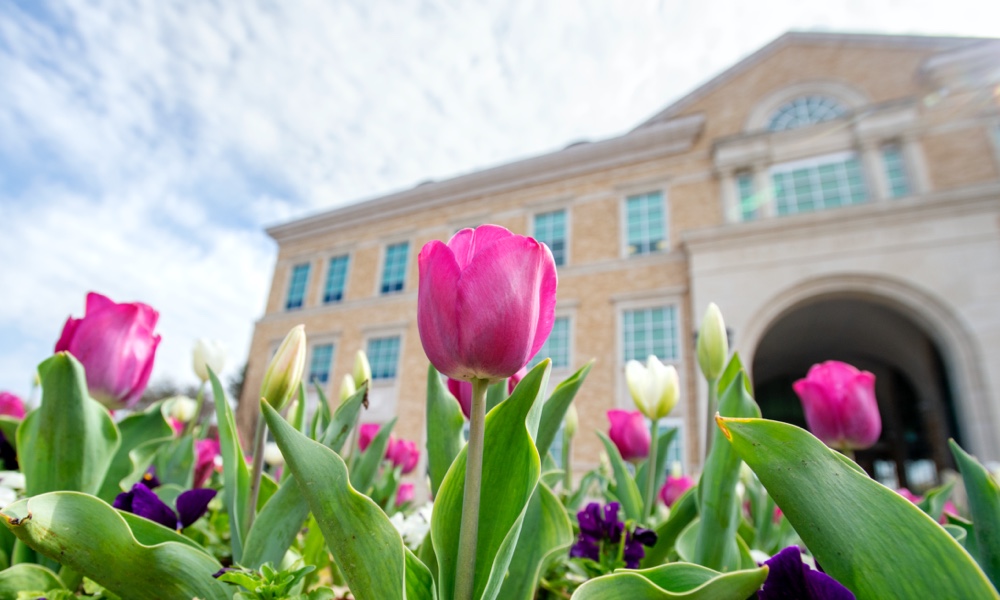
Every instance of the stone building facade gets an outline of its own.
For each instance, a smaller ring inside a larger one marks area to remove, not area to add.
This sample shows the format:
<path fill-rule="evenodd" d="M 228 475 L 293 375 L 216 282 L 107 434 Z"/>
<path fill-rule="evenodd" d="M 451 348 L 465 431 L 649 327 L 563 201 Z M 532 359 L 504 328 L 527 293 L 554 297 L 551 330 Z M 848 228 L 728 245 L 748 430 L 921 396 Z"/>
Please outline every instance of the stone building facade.
<path fill-rule="evenodd" d="M 597 465 L 601 445 L 592 430 L 607 430 L 606 410 L 632 407 L 624 379 L 624 362 L 654 353 L 680 371 L 683 399 L 662 426 L 680 429 L 670 460 L 696 472 L 706 423 L 703 388 L 694 359 L 694 334 L 708 301 L 722 308 L 734 346 L 748 367 L 765 415 L 801 423 L 801 410 L 789 388 L 814 362 L 837 358 L 875 372 L 885 428 L 880 444 L 858 459 L 884 482 L 921 487 L 951 464 L 944 441 L 951 435 L 985 460 L 1000 460 L 1000 47 L 999 40 L 789 32 L 699 87 L 628 133 L 342 207 L 268 229 L 280 248 L 265 313 L 255 326 L 240 417 L 243 431 L 252 430 L 254 398 L 269 358 L 288 328 L 304 322 L 310 341 L 309 372 L 333 397 L 358 348 L 369 352 L 375 375 L 368 421 L 384 421 L 398 415 L 397 435 L 424 441 L 424 397 L 427 367 L 416 326 L 417 254 L 426 241 L 448 239 L 456 230 L 489 222 L 547 241 L 560 262 L 556 328 L 542 353 L 554 359 L 553 383 L 592 359 L 594 368 L 577 399 L 581 425 L 573 462 L 580 471 Z"/>

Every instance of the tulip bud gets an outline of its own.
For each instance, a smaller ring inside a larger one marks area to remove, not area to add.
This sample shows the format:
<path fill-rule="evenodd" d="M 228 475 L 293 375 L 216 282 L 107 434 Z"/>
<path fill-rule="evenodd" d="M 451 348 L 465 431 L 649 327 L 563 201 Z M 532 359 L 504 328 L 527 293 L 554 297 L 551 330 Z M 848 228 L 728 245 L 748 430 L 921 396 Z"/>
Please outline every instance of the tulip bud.
<path fill-rule="evenodd" d="M 395 502 L 396 508 L 401 507 L 413 500 L 415 496 L 415 489 L 413 483 L 404 483 L 399 486 Z"/>
<path fill-rule="evenodd" d="M 570 404 L 566 412 L 564 419 L 564 435 L 568 438 L 574 437 L 578 427 L 579 419 L 577 411 L 574 404 Z"/>
<path fill-rule="evenodd" d="M 340 401 L 343 402 L 353 395 L 357 390 L 354 379 L 351 375 L 345 375 L 342 381 L 339 394 Z"/>
<path fill-rule="evenodd" d="M 636 462 L 646 458 L 649 454 L 651 439 L 650 431 L 646 426 L 642 413 L 638 411 L 611 410 L 606 413 L 611 425 L 609 437 L 616 446 L 625 461 Z"/>
<path fill-rule="evenodd" d="M 836 361 L 829 361 L 811 366 L 806 378 L 796 381 L 792 386 L 802 403 L 807 424 L 811 432 L 829 446 L 846 450 L 868 449 L 878 441 L 881 431 L 881 420 L 875 393 L 875 375 L 866 371 L 860 371 L 851 365 Z"/>
<path fill-rule="evenodd" d="M 718 380 L 724 370 L 729 353 L 728 340 L 724 321 L 721 312 L 715 303 L 710 303 L 707 308 L 698 334 L 697 345 L 697 355 L 699 367 L 707 380 L 712 381 Z"/>
<path fill-rule="evenodd" d="M 372 373 L 369 361 L 365 352 L 361 350 L 358 350 L 355 357 L 355 362 L 353 372 L 353 378 L 356 389 L 366 382 L 370 381 L 372 377 Z"/>
<path fill-rule="evenodd" d="M 9 392 L 4 391 L 0 393 L 0 415 L 9 416 L 19 419 L 23 419 L 26 414 L 26 409 L 23 400 L 18 396 Z"/>
<path fill-rule="evenodd" d="M 224 346 L 221 341 L 202 338 L 196 341 L 192 354 L 193 364 L 193 369 L 197 377 L 203 382 L 207 382 L 209 378 L 208 367 L 218 376 L 221 372 L 225 365 L 226 355 L 226 351 Z"/>
<path fill-rule="evenodd" d="M 666 366 L 654 356 L 649 355 L 646 367 L 634 360 L 627 361 L 626 370 L 626 380 L 633 399 L 637 407 L 646 417 L 654 421 L 666 416 L 676 404 L 679 396 L 679 384 L 677 370 L 672 366 Z"/>
<path fill-rule="evenodd" d="M 305 367 L 306 345 L 306 337 L 303 325 L 296 325 L 286 336 L 268 367 L 265 373 L 261 389 L 261 396 L 276 410 L 280 411 L 296 391 L 302 379 Z"/>
<path fill-rule="evenodd" d="M 169 413 L 171 417 L 185 424 L 195 418 L 197 409 L 197 402 L 186 396 L 179 395 L 168 399 Z"/>

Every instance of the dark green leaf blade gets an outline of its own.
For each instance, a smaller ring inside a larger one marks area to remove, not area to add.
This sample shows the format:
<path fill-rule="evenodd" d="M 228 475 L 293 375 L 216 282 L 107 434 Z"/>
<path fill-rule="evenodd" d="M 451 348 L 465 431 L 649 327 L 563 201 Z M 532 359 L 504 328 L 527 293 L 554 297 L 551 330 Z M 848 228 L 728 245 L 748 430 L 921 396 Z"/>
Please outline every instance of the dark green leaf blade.
<path fill-rule="evenodd" d="M 604 445 L 607 454 L 610 461 L 615 479 L 615 493 L 627 518 L 639 522 L 643 522 L 642 507 L 643 503 L 641 494 L 634 479 L 628 470 L 616 446 L 602 431 L 596 431 L 598 436 Z"/>
<path fill-rule="evenodd" d="M 968 502 L 973 524 L 979 563 L 996 587 L 1000 584 L 1000 487 L 983 465 L 965 451 L 953 440 L 949 440 L 949 445 L 961 473 L 968 497 Z"/>
<path fill-rule="evenodd" d="M 531 534 L 520 535 L 508 569 L 508 573 L 497 597 L 506 600 L 532 600 L 535 596 L 541 576 L 548 564 L 558 556 L 566 553 L 574 538 L 572 524 L 558 497 L 545 484 L 538 484 L 531 499 L 522 526 L 522 530 Z"/>
<path fill-rule="evenodd" d="M 432 365 L 428 367 L 427 384 L 427 414 L 426 418 L 428 467 L 431 485 L 432 497 L 436 497 L 440 484 L 452 463 L 461 450 L 464 444 L 462 433 L 465 420 L 458 402 L 446 388 L 439 374 Z"/>
<path fill-rule="evenodd" d="M 593 361 L 586 364 L 567 378 L 558 384 L 552 394 L 544 404 L 536 442 L 540 456 L 546 456 L 562 424 L 568 409 L 593 366 Z"/>
<path fill-rule="evenodd" d="M 229 520 L 233 560 L 238 563 L 242 560 L 244 542 L 247 532 L 244 527 L 249 499 L 250 475 L 240 442 L 233 412 L 227 400 L 222 386 L 214 372 L 208 368 L 212 387 L 217 419 L 221 454 L 223 459 L 223 499 Z"/>
<path fill-rule="evenodd" d="M 650 569 L 633 571 L 623 570 L 590 580 L 579 587 L 571 598 L 577 600 L 745 600 L 762 586 L 768 571 L 767 567 L 722 574 L 698 565 L 686 563 L 673 563 Z"/>

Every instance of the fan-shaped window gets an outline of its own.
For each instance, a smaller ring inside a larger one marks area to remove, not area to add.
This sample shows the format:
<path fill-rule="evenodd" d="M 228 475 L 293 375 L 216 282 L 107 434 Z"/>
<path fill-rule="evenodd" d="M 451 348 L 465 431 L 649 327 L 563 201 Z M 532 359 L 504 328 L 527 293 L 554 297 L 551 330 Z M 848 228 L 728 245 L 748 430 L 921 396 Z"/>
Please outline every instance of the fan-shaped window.
<path fill-rule="evenodd" d="M 768 123 L 768 129 L 772 131 L 779 131 L 797 128 L 838 118 L 846 112 L 842 105 L 829 97 L 821 96 L 804 96 L 795 99 L 779 107 L 773 114 Z"/>

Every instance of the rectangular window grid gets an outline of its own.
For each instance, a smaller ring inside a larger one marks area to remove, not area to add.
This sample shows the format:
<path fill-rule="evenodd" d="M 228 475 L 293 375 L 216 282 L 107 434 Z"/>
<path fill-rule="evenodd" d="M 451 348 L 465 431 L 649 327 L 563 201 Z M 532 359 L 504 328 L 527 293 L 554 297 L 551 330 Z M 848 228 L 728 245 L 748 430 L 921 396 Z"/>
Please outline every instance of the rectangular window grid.
<path fill-rule="evenodd" d="M 786 170 L 779 168 L 772 171 L 772 176 L 777 214 L 781 216 L 814 211 L 861 203 L 867 201 L 867 194 L 859 163 L 855 156 L 844 159 L 840 158 L 827 162 L 819 162 Z"/>
<path fill-rule="evenodd" d="M 659 252 L 665 249 L 665 224 L 663 198 L 661 192 L 653 192 L 646 194 L 631 196 L 626 199 L 628 255 L 638 255 Z"/>
<path fill-rule="evenodd" d="M 325 289 L 324 294 L 324 303 L 332 303 L 339 302 L 343 299 L 343 295 L 346 282 L 346 276 L 349 257 L 346 255 L 330 258 Z"/>
<path fill-rule="evenodd" d="M 333 350 L 333 344 L 319 344 L 313 346 L 309 369 L 309 373 L 307 381 L 310 383 L 314 382 L 324 384 L 329 381 L 332 362 Z"/>
<path fill-rule="evenodd" d="M 561 266 L 565 264 L 566 244 L 566 210 L 558 210 L 534 215 L 534 236 L 536 240 L 547 245 L 551 251 L 556 265 Z"/>
<path fill-rule="evenodd" d="M 910 193 L 909 185 L 902 154 L 900 147 L 895 144 L 887 145 L 882 148 L 882 154 L 885 170 L 887 185 L 890 197 L 897 198 L 908 196 Z"/>
<path fill-rule="evenodd" d="M 368 341 L 367 348 L 367 353 L 372 371 L 372 380 L 389 379 L 394 379 L 397 375 L 400 341 L 398 336 L 393 337 L 373 338 Z"/>
<path fill-rule="evenodd" d="M 290 280 L 286 302 L 286 310 L 300 309 L 303 305 L 308 281 L 310 267 L 309 263 L 294 265 Z"/>
<path fill-rule="evenodd" d="M 754 190 L 753 174 L 745 172 L 739 174 L 736 179 L 739 205 L 740 220 L 745 221 L 755 220 L 760 217 L 760 211 L 759 200 Z"/>
<path fill-rule="evenodd" d="M 533 357 L 529 363 L 529 368 L 532 368 L 546 358 L 552 358 L 552 368 L 564 368 L 569 366 L 569 317 L 557 317 L 554 322 L 553 327 L 549 336 L 537 354 Z"/>
<path fill-rule="evenodd" d="M 664 361 L 671 361 L 679 359 L 678 342 L 677 312 L 674 306 L 624 311 L 623 315 L 624 361 L 633 360 L 645 361 L 649 355 L 653 355 Z"/>
<path fill-rule="evenodd" d="M 406 272 L 408 249 L 408 242 L 401 242 L 387 247 L 385 257 L 381 286 L 381 293 L 386 294 L 400 291 L 404 288 Z"/>

